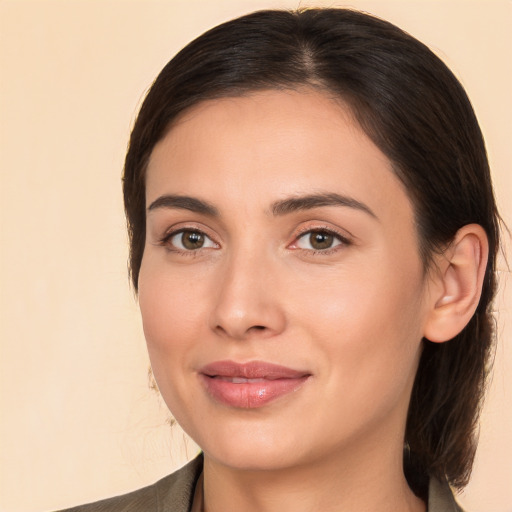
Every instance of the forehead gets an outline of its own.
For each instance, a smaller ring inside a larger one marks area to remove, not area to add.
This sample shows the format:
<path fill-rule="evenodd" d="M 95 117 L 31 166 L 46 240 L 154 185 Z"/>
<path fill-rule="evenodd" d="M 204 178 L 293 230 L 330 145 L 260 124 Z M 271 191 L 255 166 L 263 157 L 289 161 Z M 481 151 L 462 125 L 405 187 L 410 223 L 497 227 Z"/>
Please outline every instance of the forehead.
<path fill-rule="evenodd" d="M 200 197 L 210 197 L 222 203 L 264 205 L 289 195 L 310 193 L 318 190 L 334 192 L 361 198 L 375 205 L 376 210 L 386 206 L 390 213 L 401 208 L 412 209 L 402 184 L 395 175 L 388 159 L 363 132 L 346 105 L 315 89 L 262 91 L 239 97 L 231 97 L 205 101 L 184 112 L 154 149 L 147 170 L 147 204 L 163 193 L 192 193 Z"/>

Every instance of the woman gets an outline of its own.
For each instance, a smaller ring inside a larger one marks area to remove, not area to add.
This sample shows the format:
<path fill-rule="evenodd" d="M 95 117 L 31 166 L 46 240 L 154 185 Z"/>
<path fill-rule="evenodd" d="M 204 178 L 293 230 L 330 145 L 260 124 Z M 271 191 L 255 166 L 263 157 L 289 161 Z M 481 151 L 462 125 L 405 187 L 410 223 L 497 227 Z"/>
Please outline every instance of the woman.
<path fill-rule="evenodd" d="M 459 510 L 447 484 L 460 489 L 468 482 L 475 449 L 474 433 L 492 344 L 490 305 L 495 289 L 495 260 L 498 244 L 498 221 L 483 140 L 469 101 L 454 75 L 423 45 L 388 22 L 345 9 L 310 9 L 296 12 L 261 11 L 221 25 L 189 44 L 164 68 L 147 95 L 134 126 L 125 163 L 124 196 L 131 245 L 130 264 L 132 280 L 138 294 L 152 367 L 160 392 L 178 422 L 202 448 L 203 454 L 182 470 L 143 490 L 76 509 L 91 510 L 356 510 L 431 511 Z"/>

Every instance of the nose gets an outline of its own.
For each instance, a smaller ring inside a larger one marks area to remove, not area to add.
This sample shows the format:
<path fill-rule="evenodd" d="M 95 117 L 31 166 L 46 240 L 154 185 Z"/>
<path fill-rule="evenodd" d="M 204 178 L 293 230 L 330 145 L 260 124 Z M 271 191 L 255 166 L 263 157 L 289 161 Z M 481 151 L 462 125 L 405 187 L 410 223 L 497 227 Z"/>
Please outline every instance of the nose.
<path fill-rule="evenodd" d="M 261 256 L 254 255 L 250 257 L 244 256 L 230 258 L 225 264 L 224 270 L 219 273 L 218 286 L 216 297 L 210 321 L 210 326 L 218 335 L 237 340 L 242 340 L 252 338 L 267 338 L 280 334 L 286 327 L 286 316 L 280 300 L 279 286 L 275 267 Z"/>

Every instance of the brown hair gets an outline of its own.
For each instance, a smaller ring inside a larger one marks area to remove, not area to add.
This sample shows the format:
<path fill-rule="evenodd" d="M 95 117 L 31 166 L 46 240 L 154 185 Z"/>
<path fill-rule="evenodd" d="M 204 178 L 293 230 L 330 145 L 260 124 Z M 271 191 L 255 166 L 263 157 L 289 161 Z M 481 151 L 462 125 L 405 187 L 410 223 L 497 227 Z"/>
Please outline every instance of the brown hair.
<path fill-rule="evenodd" d="M 498 219 L 483 138 L 471 105 L 461 85 L 447 67 L 427 47 L 392 24 L 366 14 L 346 9 L 308 9 L 296 11 L 261 11 L 230 21 L 208 31 L 180 51 L 164 68 L 148 92 L 132 131 L 124 172 L 124 196 L 130 243 L 130 272 L 136 290 L 145 241 L 145 169 L 154 146 L 164 135 L 179 114 L 200 101 L 272 88 L 295 88 L 306 85 L 326 91 L 348 104 L 365 132 L 389 159 L 411 198 L 414 208 L 422 257 L 427 270 L 432 254 L 447 245 L 462 226 L 471 223 L 480 224 L 488 234 L 490 252 L 481 298 L 476 313 L 462 332 L 452 340 L 438 344 L 425 340 L 410 404 L 406 430 L 405 472 L 411 486 L 418 494 L 424 495 L 429 475 L 445 478 L 456 487 L 463 487 L 469 479 L 476 445 L 475 430 L 486 378 L 493 337 L 490 304 L 495 292 L 495 261 L 499 243 Z"/>

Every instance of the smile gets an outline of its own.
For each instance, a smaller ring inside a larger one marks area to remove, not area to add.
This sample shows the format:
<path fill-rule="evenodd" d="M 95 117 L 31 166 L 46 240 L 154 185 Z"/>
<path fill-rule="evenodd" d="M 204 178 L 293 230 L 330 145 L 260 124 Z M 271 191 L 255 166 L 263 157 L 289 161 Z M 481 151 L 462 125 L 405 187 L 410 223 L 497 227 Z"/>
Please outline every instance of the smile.
<path fill-rule="evenodd" d="M 277 399 L 297 391 L 310 377 L 310 373 L 281 366 L 270 363 L 256 361 L 243 364 L 236 363 L 232 361 L 219 361 L 207 365 L 200 370 L 199 374 L 202 382 L 211 398 L 225 405 L 236 408 L 250 409 L 261 407 Z"/>
<path fill-rule="evenodd" d="M 240 377 L 226 377 L 216 376 L 212 378 L 214 378 L 235 384 L 250 383 L 261 382 L 265 382 L 266 379 L 251 379 Z"/>

